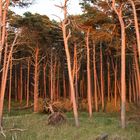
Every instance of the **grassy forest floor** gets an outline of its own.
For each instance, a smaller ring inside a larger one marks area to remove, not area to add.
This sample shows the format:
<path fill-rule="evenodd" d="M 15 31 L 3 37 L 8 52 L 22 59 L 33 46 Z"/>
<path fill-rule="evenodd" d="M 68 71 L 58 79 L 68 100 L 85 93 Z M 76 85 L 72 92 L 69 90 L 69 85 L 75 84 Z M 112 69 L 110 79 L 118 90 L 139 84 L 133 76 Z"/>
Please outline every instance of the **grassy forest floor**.
<path fill-rule="evenodd" d="M 47 114 L 39 113 L 32 113 L 32 112 L 31 108 L 27 110 L 12 110 L 10 114 L 5 111 L 4 116 L 3 127 L 4 125 L 4 131 L 6 135 L 6 138 L 0 134 L 0 140 L 53 140 L 96 140 L 100 135 L 104 134 L 108 134 L 108 139 L 106 140 L 140 140 L 140 114 L 136 111 L 140 111 L 137 109 L 127 113 L 127 126 L 125 130 L 122 130 L 120 126 L 120 114 L 118 113 L 102 113 L 104 112 L 93 113 L 93 116 L 90 120 L 88 117 L 88 113 L 84 112 L 79 112 L 80 127 L 78 128 L 77 129 L 74 125 L 74 120 L 72 112 L 66 113 L 67 121 L 68 122 L 60 126 L 51 126 L 47 124 L 47 120 L 48 116 Z M 12 131 L 18 129 L 16 128 L 23 130 L 25 131 Z"/>

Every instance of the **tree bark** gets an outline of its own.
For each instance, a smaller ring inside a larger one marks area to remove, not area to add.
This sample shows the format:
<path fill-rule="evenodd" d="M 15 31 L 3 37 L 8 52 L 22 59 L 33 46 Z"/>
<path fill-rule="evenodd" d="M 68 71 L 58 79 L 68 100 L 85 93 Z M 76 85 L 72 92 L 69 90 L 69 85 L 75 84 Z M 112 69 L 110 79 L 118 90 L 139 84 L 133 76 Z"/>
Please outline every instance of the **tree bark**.
<path fill-rule="evenodd" d="M 129 0 L 131 4 L 133 10 L 134 18 L 135 27 L 136 33 L 137 42 L 138 48 L 139 60 L 140 62 L 140 34 L 139 30 L 138 19 L 135 5 L 133 0 Z"/>
<path fill-rule="evenodd" d="M 71 34 L 69 29 L 69 32 L 67 36 L 67 28 L 66 30 L 67 26 L 67 4 L 68 0 L 64 0 L 63 13 L 64 11 L 64 19 L 62 23 L 62 27 L 63 37 L 65 50 L 66 56 L 67 61 L 68 69 L 69 80 L 71 93 L 73 106 L 74 117 L 75 119 L 75 123 L 78 128 L 79 125 L 78 114 L 76 102 L 75 95 L 74 85 L 72 75 L 72 71 L 71 64 L 70 55 L 68 43 L 68 40 Z"/>
<path fill-rule="evenodd" d="M 43 71 L 44 77 L 43 75 L 44 87 L 44 94 L 43 95 L 45 99 L 46 97 L 46 65 L 45 63 L 43 67 Z"/>
<path fill-rule="evenodd" d="M 94 74 L 94 91 L 95 105 L 95 110 L 98 111 L 98 101 L 97 88 L 97 78 L 96 65 L 96 50 L 94 42 L 93 45 L 93 60 Z"/>
<path fill-rule="evenodd" d="M 0 129 L 2 126 L 2 117 L 3 111 L 4 99 L 6 87 L 7 79 L 8 72 L 10 60 L 12 55 L 13 48 L 16 42 L 18 35 L 18 33 L 17 33 L 12 44 L 8 55 L 7 56 L 7 52 L 8 44 L 6 43 L 5 51 L 4 60 L 3 68 L 2 75 L 2 79 L 0 93 Z"/>
<path fill-rule="evenodd" d="M 90 66 L 90 56 L 89 41 L 89 37 L 90 29 L 89 27 L 87 33 L 86 38 L 86 42 L 87 56 L 87 92 L 88 102 L 89 116 L 92 117 L 92 102 L 91 87 L 91 81 Z"/>
<path fill-rule="evenodd" d="M 27 91 L 26 104 L 27 108 L 29 105 L 29 101 L 30 95 L 29 97 L 30 85 L 30 60 L 28 60 L 28 68 L 27 72 L 28 70 L 27 75 Z"/>
<path fill-rule="evenodd" d="M 39 50 L 38 46 L 35 50 L 35 65 L 34 69 L 35 67 L 34 74 L 34 112 L 38 112 L 38 89 L 39 75 L 39 67 L 38 60 L 39 54 Z"/>
<path fill-rule="evenodd" d="M 101 82 L 100 80 L 101 84 L 101 97 L 102 107 L 102 111 L 104 111 L 104 84 L 103 71 L 103 64 L 102 51 L 102 46 L 100 43 L 100 65 L 101 69 L 100 72 L 100 76 Z"/>
<path fill-rule="evenodd" d="M 125 55 L 126 43 L 125 26 L 124 21 L 123 22 L 122 7 L 123 5 L 120 6 L 119 11 L 116 7 L 115 4 L 115 0 L 113 0 L 112 3 L 112 7 L 117 15 L 120 23 L 121 29 L 121 122 L 122 128 L 125 128 L 126 122 L 125 124 L 126 118 L 125 120 L 126 114 L 125 115 L 126 111 L 126 107 L 125 109 L 126 101 L 126 75 L 125 77 L 126 72 L 125 74 L 126 64 L 125 59 L 126 59 Z"/>
<path fill-rule="evenodd" d="M 11 110 L 11 98 L 12 84 L 12 56 L 11 56 L 10 69 L 10 75 L 9 88 L 9 96 L 8 109 L 9 113 Z"/>

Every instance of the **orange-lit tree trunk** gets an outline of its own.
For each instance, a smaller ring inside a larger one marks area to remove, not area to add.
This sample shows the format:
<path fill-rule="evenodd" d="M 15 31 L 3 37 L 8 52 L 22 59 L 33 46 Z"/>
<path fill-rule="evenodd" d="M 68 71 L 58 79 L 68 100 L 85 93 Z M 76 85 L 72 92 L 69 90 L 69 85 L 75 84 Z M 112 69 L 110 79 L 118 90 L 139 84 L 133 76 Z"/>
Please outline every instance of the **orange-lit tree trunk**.
<path fill-rule="evenodd" d="M 132 91 L 131 80 L 131 76 L 129 79 L 129 103 L 133 102 L 132 101 Z"/>
<path fill-rule="evenodd" d="M 87 92 L 88 102 L 89 116 L 92 117 L 92 102 L 91 87 L 91 81 L 90 66 L 90 54 L 89 43 L 89 39 L 90 29 L 89 27 L 86 35 L 86 43 L 87 57 Z"/>
<path fill-rule="evenodd" d="M 26 104 L 27 108 L 29 105 L 29 99 L 30 95 L 29 97 L 30 85 L 30 58 L 28 61 L 28 65 L 27 68 L 28 66 L 27 70 L 28 68 L 27 73 L 27 91 Z"/>
<path fill-rule="evenodd" d="M 100 72 L 100 76 L 101 82 L 100 80 L 101 84 L 101 97 L 102 107 L 102 111 L 104 111 L 104 84 L 103 71 L 103 60 L 102 55 L 103 57 L 102 52 L 102 46 L 100 43 L 100 68 L 101 66 Z"/>
<path fill-rule="evenodd" d="M 56 59 L 57 60 L 55 56 L 55 60 L 53 69 L 53 86 L 52 84 L 53 88 L 53 100 L 57 99 L 56 98 L 56 69 L 57 63 Z"/>
<path fill-rule="evenodd" d="M 60 80 L 60 64 L 58 62 L 57 73 L 57 84 L 56 89 L 57 87 L 56 93 L 57 97 L 56 95 L 56 100 L 59 100 L 60 96 L 59 98 L 60 94 L 60 88 L 59 84 Z"/>
<path fill-rule="evenodd" d="M 135 104 L 136 100 L 136 93 L 135 86 L 134 75 L 133 73 L 132 75 L 132 87 L 133 91 L 132 89 L 133 93 L 132 91 L 133 95 L 133 101 Z M 134 71 L 132 72 L 134 73 Z"/>
<path fill-rule="evenodd" d="M 83 100 L 84 96 L 84 87 L 82 86 L 84 86 L 83 82 L 84 84 L 83 79 L 83 75 L 82 78 L 80 82 L 80 95 Z"/>
<path fill-rule="evenodd" d="M 19 100 L 18 99 L 18 95 L 17 86 L 17 78 L 18 80 L 17 75 L 17 71 L 15 67 L 15 101 Z"/>
<path fill-rule="evenodd" d="M 38 112 L 38 93 L 39 95 L 38 90 L 39 74 L 39 62 L 38 64 L 39 56 L 39 49 L 38 46 L 35 50 L 35 58 L 34 71 L 34 112 Z"/>
<path fill-rule="evenodd" d="M 11 56 L 10 67 L 10 77 L 9 81 L 10 79 L 9 84 L 9 96 L 8 109 L 9 113 L 11 110 L 11 98 L 12 84 L 12 58 Z"/>
<path fill-rule="evenodd" d="M 61 25 L 63 34 L 64 45 L 65 49 L 67 62 L 68 68 L 69 81 L 70 85 L 71 96 L 72 96 L 73 109 L 75 121 L 76 126 L 79 126 L 78 115 L 77 107 L 76 102 L 75 93 L 73 80 L 72 76 L 72 72 L 71 63 L 70 54 L 69 50 L 68 41 L 71 35 L 70 29 L 67 35 L 67 27 L 68 23 L 66 22 L 69 22 L 67 18 L 67 4 L 68 0 L 64 0 L 64 4 L 62 9 L 64 13 L 64 20 L 63 20 Z"/>
<path fill-rule="evenodd" d="M 73 69 L 73 81 L 75 81 L 74 85 L 75 83 L 75 88 L 76 100 L 77 106 L 78 104 L 78 97 L 79 99 L 78 92 L 78 67 L 77 54 L 77 46 L 75 42 L 74 45 L 74 59 L 73 66 L 74 64 Z"/>
<path fill-rule="evenodd" d="M 93 45 L 93 60 L 94 74 L 94 96 L 95 100 L 94 98 L 95 102 L 95 110 L 98 111 L 98 101 L 97 88 L 97 78 L 96 65 L 96 50 L 94 42 Z"/>
<path fill-rule="evenodd" d="M 4 0 L 6 1 L 0 0 L 0 62 L 1 64 L 2 55 L 2 51 L 4 47 L 5 42 L 6 28 L 6 23 L 7 23 L 6 19 L 8 11 L 9 3 L 10 5 L 10 0 Z"/>
<path fill-rule="evenodd" d="M 51 59 L 50 72 L 50 90 L 51 102 L 52 102 L 54 97 L 52 96 L 54 96 L 53 93 L 53 62 L 52 58 L 53 60 L 52 55 L 52 48 L 51 51 Z"/>
<path fill-rule="evenodd" d="M 135 67 L 136 74 L 136 78 L 137 86 L 138 87 L 137 90 L 139 98 L 140 98 L 140 72 L 139 65 L 137 57 L 137 52 L 136 45 L 133 45 L 134 57 L 134 61 L 136 69 Z"/>
<path fill-rule="evenodd" d="M 134 20 L 136 33 L 137 42 L 138 48 L 139 60 L 140 62 L 140 31 L 139 33 L 140 29 L 139 31 L 139 26 L 137 14 L 135 5 L 133 0 L 129 0 L 129 1 L 131 4 L 133 10 Z"/>
<path fill-rule="evenodd" d="M 117 63 L 115 64 L 114 75 L 114 104 L 116 108 L 117 105 Z"/>
<path fill-rule="evenodd" d="M 136 88 L 135 87 L 136 91 L 136 103 L 138 103 L 139 97 L 139 91 L 137 79 L 136 71 L 134 71 L 135 86 Z"/>
<path fill-rule="evenodd" d="M 118 10 L 116 7 L 116 1 L 114 0 L 112 0 L 112 7 L 117 15 L 120 23 L 121 29 L 121 122 L 122 128 L 125 128 L 125 124 L 126 118 L 125 120 L 126 114 L 125 116 L 126 110 L 125 106 L 126 104 L 126 78 L 125 73 L 126 75 L 125 71 L 126 65 L 125 59 L 126 59 L 125 55 L 126 43 L 125 26 L 123 19 L 122 10 L 122 6 L 123 6 L 122 4 Z"/>
<path fill-rule="evenodd" d="M 63 96 L 65 100 L 66 98 L 66 82 L 64 72 L 63 73 Z"/>
<path fill-rule="evenodd" d="M 8 54 L 7 47 L 8 49 L 8 44 L 6 43 L 4 51 L 4 59 L 3 66 L 2 77 L 1 82 L 0 97 L 0 130 L 2 127 L 2 117 L 3 111 L 4 99 L 6 87 L 7 79 L 8 72 L 11 56 L 12 58 L 12 52 L 16 42 L 18 36 L 18 32 L 15 36 L 14 40 L 11 46 L 10 47 L 9 53 Z"/>
<path fill-rule="evenodd" d="M 45 99 L 46 97 L 46 64 L 44 64 L 43 69 L 43 75 L 44 87 L 44 92 L 43 95 Z"/>
<path fill-rule="evenodd" d="M 107 75 L 108 79 L 107 77 L 108 85 L 108 89 L 107 87 L 108 91 L 108 102 L 110 102 L 110 89 L 111 91 L 110 84 L 110 64 L 111 63 L 107 62 L 107 68 L 108 74 Z"/>
<path fill-rule="evenodd" d="M 20 106 L 22 104 L 23 96 L 23 81 L 22 72 L 23 74 L 22 69 L 22 64 L 21 62 L 20 69 Z"/>

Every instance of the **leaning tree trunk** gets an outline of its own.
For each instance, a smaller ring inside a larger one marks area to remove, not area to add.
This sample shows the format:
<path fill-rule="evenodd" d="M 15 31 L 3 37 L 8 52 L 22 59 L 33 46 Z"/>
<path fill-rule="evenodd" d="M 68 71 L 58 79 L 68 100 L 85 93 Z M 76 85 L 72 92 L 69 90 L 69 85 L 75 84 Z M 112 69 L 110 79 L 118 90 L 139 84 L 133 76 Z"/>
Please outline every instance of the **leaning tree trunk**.
<path fill-rule="evenodd" d="M 64 5 L 62 9 L 63 9 L 64 13 L 64 19 L 61 26 L 62 27 L 63 37 L 65 50 L 66 56 L 67 61 L 68 69 L 69 80 L 71 93 L 73 106 L 73 109 L 75 121 L 76 126 L 79 126 L 78 114 L 75 95 L 74 85 L 73 81 L 72 74 L 71 62 L 69 49 L 68 42 L 69 39 L 71 34 L 70 29 L 68 35 L 67 34 L 67 24 L 68 26 L 67 20 L 68 22 L 67 15 L 67 4 L 68 0 L 64 0 Z"/>
<path fill-rule="evenodd" d="M 8 55 L 7 52 L 8 45 L 7 42 L 4 51 L 5 49 L 4 60 L 2 75 L 1 83 L 0 96 L 0 128 L 2 128 L 2 117 L 3 111 L 4 99 L 6 87 L 7 79 L 8 72 L 10 61 L 12 54 L 13 48 L 15 45 L 18 35 L 18 33 L 17 33 L 13 42 L 10 49 Z"/>

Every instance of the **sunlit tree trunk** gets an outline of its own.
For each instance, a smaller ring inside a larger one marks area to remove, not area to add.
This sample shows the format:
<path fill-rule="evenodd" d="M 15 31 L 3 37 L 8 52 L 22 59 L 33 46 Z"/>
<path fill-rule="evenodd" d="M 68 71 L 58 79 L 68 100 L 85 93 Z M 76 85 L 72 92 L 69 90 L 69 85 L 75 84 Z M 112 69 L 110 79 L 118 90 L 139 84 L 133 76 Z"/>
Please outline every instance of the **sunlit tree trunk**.
<path fill-rule="evenodd" d="M 121 5 L 119 9 L 117 9 L 115 3 L 116 5 L 116 1 L 114 0 L 112 0 L 112 7 L 117 15 L 120 23 L 121 29 L 121 122 L 122 128 L 125 128 L 125 124 L 126 118 L 125 120 L 126 114 L 125 116 L 126 110 L 125 106 L 126 104 L 126 79 L 125 72 L 126 64 L 125 59 L 126 59 L 125 55 L 126 43 L 125 26 L 123 19 L 122 10 L 122 6 L 124 5 Z"/>
<path fill-rule="evenodd" d="M 110 64 L 111 63 L 107 62 L 107 67 L 108 75 L 107 76 L 108 86 L 107 90 L 108 88 L 108 102 L 110 102 L 110 89 L 111 91 L 110 84 Z"/>
<path fill-rule="evenodd" d="M 52 96 L 54 96 L 53 93 L 53 67 L 52 54 L 52 49 L 51 51 L 51 61 L 50 74 L 50 90 L 51 98 L 51 102 L 52 102 L 54 97 Z"/>
<path fill-rule="evenodd" d="M 83 75 L 80 83 L 80 89 L 81 97 L 83 100 L 84 96 L 84 81 L 83 77 L 84 77 Z"/>
<path fill-rule="evenodd" d="M 117 63 L 115 64 L 114 75 L 114 104 L 116 108 L 117 105 Z"/>
<path fill-rule="evenodd" d="M 46 64 L 44 64 L 43 69 L 43 78 L 44 86 L 44 90 L 43 97 L 46 98 Z"/>
<path fill-rule="evenodd" d="M 100 43 L 100 65 L 101 69 L 100 72 L 100 76 L 101 82 L 100 80 L 101 84 L 101 97 L 102 107 L 102 111 L 104 111 L 104 84 L 103 71 L 103 64 L 102 51 L 102 46 Z"/>
<path fill-rule="evenodd" d="M 126 65 L 125 58 L 126 60 L 125 54 L 125 50 L 126 46 L 125 41 L 125 27 L 124 22 L 122 16 L 122 14 L 120 14 L 119 18 L 121 26 L 121 41 L 122 39 L 121 46 L 121 114 L 122 128 L 125 128 L 125 118 L 126 114 L 125 116 L 126 110 L 125 106 L 126 104 L 126 78 L 125 71 Z"/>
<path fill-rule="evenodd" d="M 134 73 L 135 85 L 136 89 L 135 87 L 136 91 L 136 102 L 138 103 L 139 96 L 139 92 L 138 88 L 139 90 L 138 85 L 136 72 L 135 70 Z"/>
<path fill-rule="evenodd" d="M 97 86 L 98 90 L 97 90 L 98 92 L 99 104 L 101 100 L 102 99 L 101 94 L 99 82 L 98 77 L 98 75 L 96 76 L 97 80 Z"/>
<path fill-rule="evenodd" d="M 136 75 L 137 89 L 138 95 L 140 99 L 140 72 L 139 65 L 137 57 L 137 54 L 136 45 L 133 45 L 134 57 L 134 61 L 135 65 L 136 69 L 135 67 Z"/>
<path fill-rule="evenodd" d="M 92 117 L 92 102 L 91 87 L 91 81 L 90 66 L 90 54 L 89 43 L 89 39 L 90 27 L 87 32 L 86 38 L 86 42 L 87 56 L 87 92 L 88 102 L 89 116 Z"/>
<path fill-rule="evenodd" d="M 39 66 L 38 62 L 39 58 L 38 59 L 39 55 L 39 49 L 38 46 L 35 50 L 35 58 L 34 71 L 34 112 L 38 112 L 38 93 L 39 95 L 38 90 L 39 74 Z"/>
<path fill-rule="evenodd" d="M 66 98 L 66 84 L 64 72 L 63 73 L 63 96 L 65 100 Z"/>
<path fill-rule="evenodd" d="M 8 109 L 9 113 L 11 110 L 11 98 L 12 84 L 12 58 L 11 56 L 10 67 L 10 77 L 9 81 L 10 79 L 9 84 L 9 96 Z"/>
<path fill-rule="evenodd" d="M 76 102 L 75 94 L 74 85 L 73 81 L 72 74 L 71 62 L 69 49 L 68 42 L 69 39 L 71 34 L 70 29 L 68 35 L 67 34 L 67 24 L 68 26 L 67 22 L 68 18 L 67 20 L 67 4 L 68 0 L 64 0 L 64 5 L 62 9 L 63 9 L 64 15 L 64 19 L 61 26 L 62 26 L 63 37 L 65 50 L 66 54 L 67 63 L 68 67 L 69 80 L 71 93 L 73 106 L 73 109 L 75 121 L 76 126 L 79 126 L 78 115 L 77 107 Z"/>
<path fill-rule="evenodd" d="M 57 61 L 56 60 L 57 60 L 55 56 L 55 60 L 55 61 L 53 69 L 53 86 L 52 84 L 53 88 L 53 100 L 57 99 L 56 98 L 56 71 Z"/>
<path fill-rule="evenodd" d="M 9 3 L 10 5 L 10 0 L 6 0 L 4 3 L 3 0 L 0 0 L 0 26 L 1 24 L 0 29 L 0 62 L 1 64 L 2 55 L 2 51 L 4 47 L 5 42 L 6 28 L 6 23 L 7 23 L 6 19 L 8 11 Z"/>
<path fill-rule="evenodd" d="M 77 46 L 75 42 L 74 44 L 74 61 L 75 65 L 74 63 L 75 67 L 74 71 L 75 79 L 75 88 L 76 100 L 77 106 L 78 104 L 78 97 L 79 99 L 78 90 L 78 67 L 77 54 Z M 74 80 L 74 79 L 73 78 L 73 80 Z"/>
<path fill-rule="evenodd" d="M 132 87 L 133 91 L 132 89 L 133 93 L 133 100 L 135 104 L 136 101 L 136 91 L 135 87 L 134 74 L 132 74 Z M 133 72 L 134 72 L 134 71 L 133 70 Z"/>
<path fill-rule="evenodd" d="M 15 36 L 15 38 L 11 46 L 10 47 L 9 53 L 8 54 L 7 47 L 8 49 L 8 44 L 6 43 L 4 51 L 4 58 L 3 62 L 4 60 L 3 65 L 2 78 L 1 82 L 0 97 L 0 128 L 2 128 L 2 117 L 3 111 L 4 99 L 6 87 L 7 79 L 8 72 L 10 61 L 12 54 L 13 48 L 15 45 L 18 35 L 18 32 Z"/>
<path fill-rule="evenodd" d="M 20 69 L 20 106 L 22 104 L 23 96 L 23 81 L 22 72 L 23 74 L 22 69 L 22 64 L 21 62 Z"/>
<path fill-rule="evenodd" d="M 60 80 L 60 64 L 58 64 L 57 71 L 57 87 L 56 85 L 57 89 L 56 91 L 57 91 L 56 93 L 57 97 L 56 95 L 56 100 L 59 100 L 60 92 L 60 88 L 59 84 Z"/>
<path fill-rule="evenodd" d="M 129 79 L 129 103 L 133 102 L 132 101 L 132 93 L 131 80 L 131 76 Z"/>
<path fill-rule="evenodd" d="M 27 73 L 27 91 L 26 104 L 27 108 L 29 105 L 29 101 L 30 95 L 29 97 L 30 85 L 30 60 L 28 60 L 28 66 L 27 70 L 28 68 Z"/>
<path fill-rule="evenodd" d="M 17 75 L 17 71 L 15 67 L 15 101 L 19 100 L 18 99 L 18 95 L 17 82 L 17 78 L 18 80 Z"/>
<path fill-rule="evenodd" d="M 140 62 L 140 35 L 138 22 L 138 18 L 135 5 L 133 0 L 129 0 L 131 4 L 133 10 L 134 18 L 135 27 L 136 33 L 137 42 L 138 48 L 139 60 Z"/>
<path fill-rule="evenodd" d="M 98 102 L 97 89 L 97 78 L 96 65 L 96 50 L 94 42 L 93 45 L 93 60 L 94 74 L 94 96 L 95 100 L 94 98 L 95 102 L 95 110 L 98 111 Z"/>

